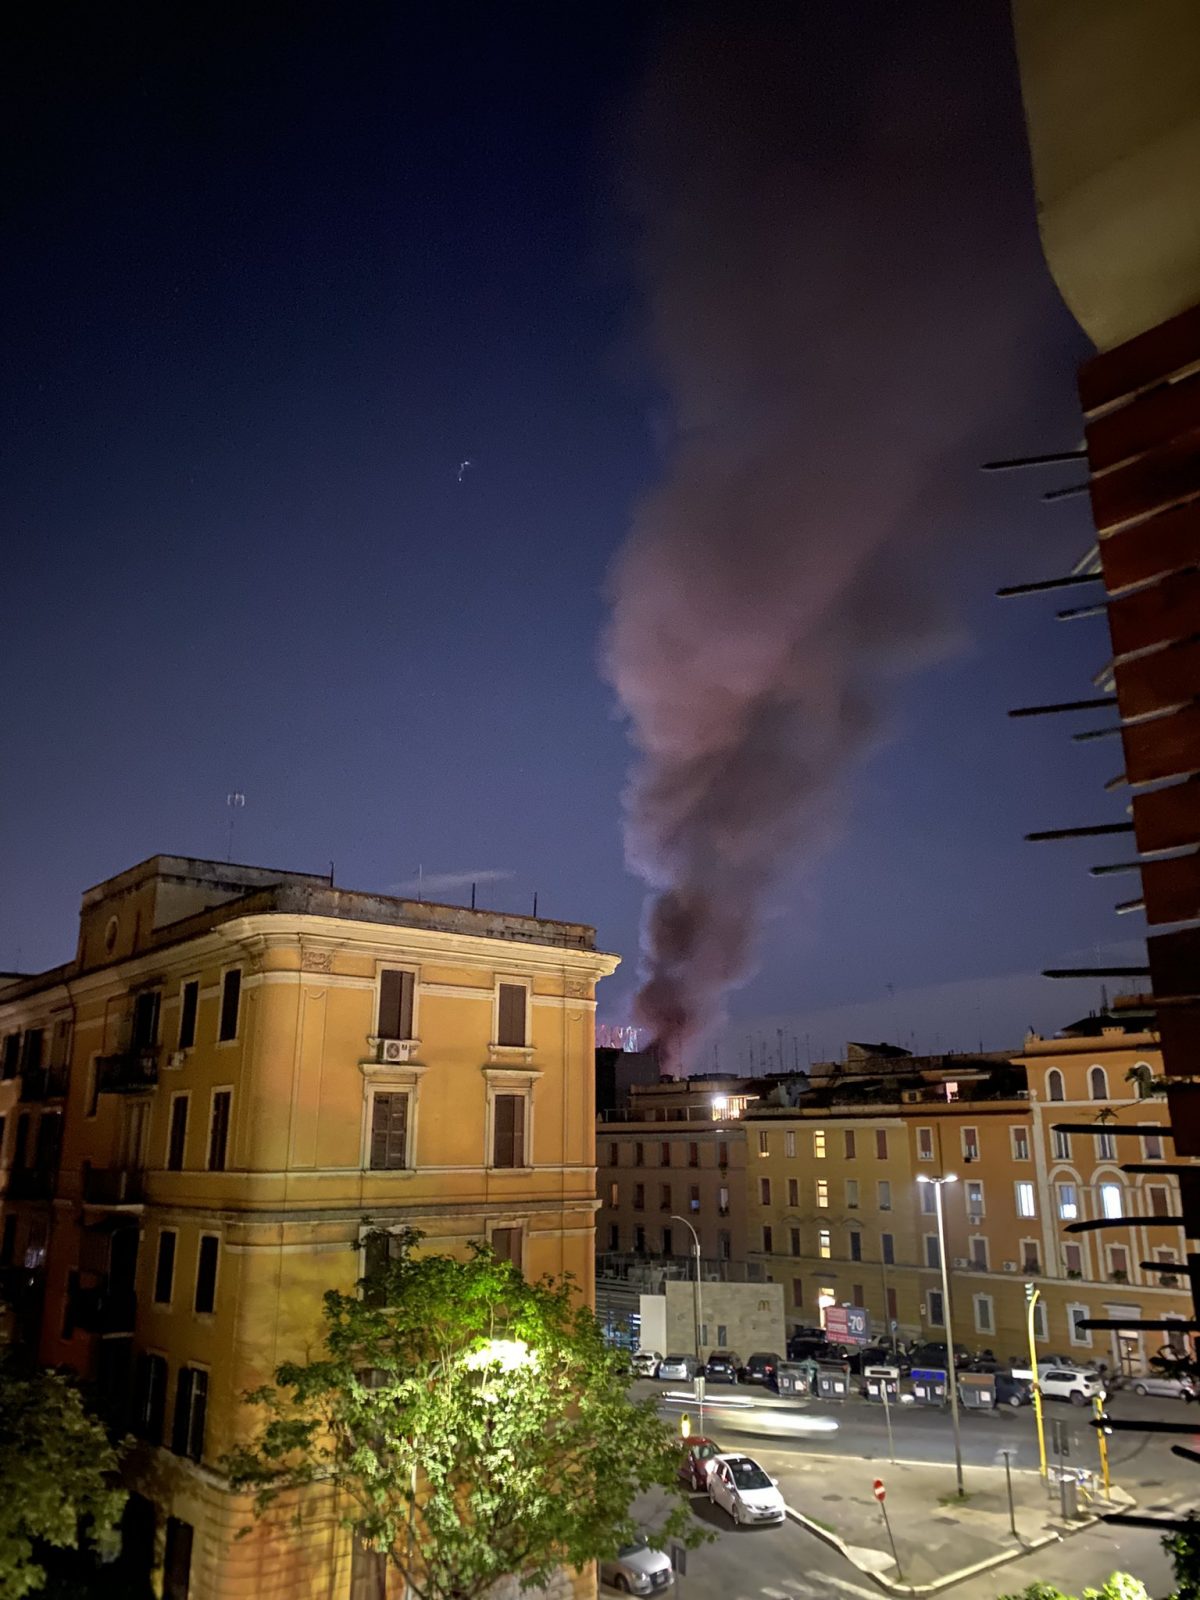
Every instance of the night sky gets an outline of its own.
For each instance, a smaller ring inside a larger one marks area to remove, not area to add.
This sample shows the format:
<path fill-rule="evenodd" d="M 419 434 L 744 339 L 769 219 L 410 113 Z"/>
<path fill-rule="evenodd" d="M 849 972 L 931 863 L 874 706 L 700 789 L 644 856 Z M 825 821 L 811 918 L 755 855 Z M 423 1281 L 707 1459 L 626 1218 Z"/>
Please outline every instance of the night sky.
<path fill-rule="evenodd" d="M 25 32 L 6 53 L 3 526 L 5 775 L 0 802 L 0 968 L 39 969 L 72 954 L 79 891 L 154 852 L 225 857 L 235 790 L 233 859 L 335 875 L 347 887 L 427 895 L 523 911 L 589 921 L 625 964 L 603 990 L 602 1018 L 625 1021 L 635 988 L 643 885 L 623 863 L 622 799 L 631 760 L 628 732 L 601 664 L 611 566 L 647 496 L 672 475 L 676 400 L 658 357 L 643 241 L 648 211 L 630 131 L 669 63 L 717 47 L 701 6 L 622 5 L 465 4 L 26 10 Z M 905 351 L 951 343 L 977 374 L 976 419 L 936 437 L 956 397 L 938 391 L 938 361 L 913 360 L 919 379 L 887 404 L 930 419 L 930 511 L 943 533 L 921 558 L 942 641 L 921 670 L 895 674 L 868 745 L 829 777 L 828 834 L 767 887 L 756 973 L 734 996 L 719 1063 L 744 1064 L 748 1037 L 796 1039 L 801 1061 L 869 1029 L 932 1047 L 1015 1044 L 1027 1023 L 1053 1030 L 1097 997 L 1032 977 L 1042 966 L 1113 953 L 1142 930 L 1113 915 L 1114 883 L 1087 879 L 1101 845 L 1025 846 L 1025 830 L 1119 818 L 1100 786 L 1120 765 L 1113 742 L 1072 746 L 1064 719 L 1009 723 L 1008 706 L 1083 697 L 1107 654 L 1103 622 L 1055 623 L 1056 600 L 994 601 L 997 585 L 1063 573 L 1090 543 L 1085 500 L 1043 506 L 1039 493 L 1079 474 L 981 476 L 980 460 L 1078 444 L 1074 372 L 1087 346 L 1057 299 L 1039 251 L 1006 5 L 890 3 L 760 7 L 765 26 L 802 31 L 794 110 L 836 209 L 813 215 L 809 243 L 827 276 L 849 257 L 896 315 L 870 325 L 894 379 Z M 872 207 L 920 219 L 948 208 L 965 248 L 935 252 L 915 284 L 911 254 L 878 249 Z M 874 383 L 851 296 L 829 305 L 797 296 L 791 336 L 827 339 L 843 318 L 856 384 Z M 831 429 L 820 447 L 833 485 L 873 471 L 871 438 Z M 797 374 L 814 416 L 822 412 L 821 374 Z M 996 283 L 1005 301 L 1002 358 L 995 336 Z"/>

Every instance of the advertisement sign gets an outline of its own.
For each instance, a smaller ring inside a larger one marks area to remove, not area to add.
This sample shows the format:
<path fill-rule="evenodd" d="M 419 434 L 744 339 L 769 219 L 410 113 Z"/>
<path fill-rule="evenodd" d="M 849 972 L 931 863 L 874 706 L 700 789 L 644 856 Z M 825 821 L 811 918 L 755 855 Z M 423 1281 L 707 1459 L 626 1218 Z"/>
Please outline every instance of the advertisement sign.
<path fill-rule="evenodd" d="M 869 1314 L 865 1308 L 859 1307 L 829 1306 L 825 1312 L 825 1333 L 831 1342 L 845 1345 L 868 1343 L 870 1336 Z"/>

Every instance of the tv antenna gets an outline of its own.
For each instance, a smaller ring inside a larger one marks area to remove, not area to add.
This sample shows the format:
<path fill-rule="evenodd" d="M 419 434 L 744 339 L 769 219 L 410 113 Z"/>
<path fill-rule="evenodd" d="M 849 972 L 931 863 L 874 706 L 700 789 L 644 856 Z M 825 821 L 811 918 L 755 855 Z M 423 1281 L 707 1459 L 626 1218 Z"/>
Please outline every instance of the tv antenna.
<path fill-rule="evenodd" d="M 229 815 L 228 824 L 227 849 L 226 863 L 232 863 L 235 824 L 237 812 L 245 807 L 246 798 L 244 793 L 235 791 L 228 793 L 226 803 Z"/>

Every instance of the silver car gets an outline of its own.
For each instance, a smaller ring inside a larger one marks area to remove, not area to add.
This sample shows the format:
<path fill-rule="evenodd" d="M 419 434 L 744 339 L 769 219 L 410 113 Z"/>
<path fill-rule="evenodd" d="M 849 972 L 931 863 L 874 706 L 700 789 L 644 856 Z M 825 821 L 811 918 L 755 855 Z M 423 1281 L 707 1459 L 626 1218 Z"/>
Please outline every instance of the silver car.
<path fill-rule="evenodd" d="M 664 1552 L 650 1548 L 645 1538 L 638 1538 L 634 1542 L 619 1549 L 615 1557 L 599 1562 L 600 1581 L 622 1592 L 645 1596 L 663 1592 L 672 1585 L 674 1576 L 670 1559 Z"/>
<path fill-rule="evenodd" d="M 1128 1380 L 1121 1386 L 1140 1396 L 1153 1395 L 1194 1401 L 1198 1395 L 1196 1381 L 1187 1375 L 1169 1376 L 1163 1374 L 1149 1373 Z"/>
<path fill-rule="evenodd" d="M 696 1357 L 691 1355 L 669 1354 L 658 1364 L 657 1377 L 661 1380 L 679 1380 L 686 1381 L 695 1377 L 698 1365 Z"/>

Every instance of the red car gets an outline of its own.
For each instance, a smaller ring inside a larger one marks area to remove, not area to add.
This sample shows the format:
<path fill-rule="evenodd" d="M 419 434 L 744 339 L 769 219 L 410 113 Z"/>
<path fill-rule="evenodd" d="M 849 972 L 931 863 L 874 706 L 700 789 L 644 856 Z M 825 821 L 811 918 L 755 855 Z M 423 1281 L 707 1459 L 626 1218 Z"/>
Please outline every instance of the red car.
<path fill-rule="evenodd" d="M 721 1447 L 711 1438 L 700 1436 L 691 1436 L 678 1441 L 681 1452 L 681 1458 L 677 1476 L 686 1487 L 702 1493 L 707 1487 L 709 1467 L 713 1459 L 721 1453 Z"/>

